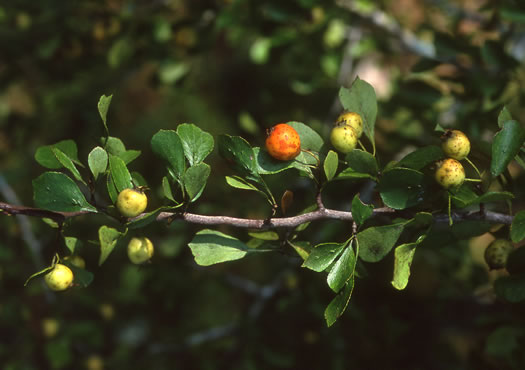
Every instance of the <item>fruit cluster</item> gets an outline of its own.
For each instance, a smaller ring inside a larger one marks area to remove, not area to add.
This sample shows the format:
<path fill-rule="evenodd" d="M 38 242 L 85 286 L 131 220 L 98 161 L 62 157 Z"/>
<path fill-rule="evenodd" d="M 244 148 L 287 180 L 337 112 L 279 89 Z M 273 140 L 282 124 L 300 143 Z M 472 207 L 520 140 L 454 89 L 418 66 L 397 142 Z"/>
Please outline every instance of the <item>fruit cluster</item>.
<path fill-rule="evenodd" d="M 462 185 L 465 180 L 465 171 L 461 163 L 459 162 L 467 157 L 470 151 L 470 142 L 467 136 L 462 132 L 458 130 L 448 130 L 441 136 L 442 142 L 442 147 L 443 151 L 448 158 L 438 162 L 435 174 L 435 179 L 443 188 L 447 189 L 456 188 Z"/>
<path fill-rule="evenodd" d="M 344 112 L 338 117 L 330 134 L 330 141 L 336 150 L 344 154 L 348 153 L 354 150 L 363 132 L 363 121 L 360 115 L 354 112 Z"/>

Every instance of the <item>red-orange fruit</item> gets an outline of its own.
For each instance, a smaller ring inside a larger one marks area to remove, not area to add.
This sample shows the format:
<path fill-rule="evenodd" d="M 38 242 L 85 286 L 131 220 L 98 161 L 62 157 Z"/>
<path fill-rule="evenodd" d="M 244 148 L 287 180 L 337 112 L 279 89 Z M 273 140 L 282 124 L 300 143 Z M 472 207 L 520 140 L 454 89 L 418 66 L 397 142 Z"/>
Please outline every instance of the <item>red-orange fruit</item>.
<path fill-rule="evenodd" d="M 266 148 L 270 156 L 278 160 L 286 161 L 294 159 L 301 151 L 301 144 L 299 135 L 295 129 L 289 125 L 284 123 L 281 123 L 274 126 L 269 130 L 266 142 Z"/>

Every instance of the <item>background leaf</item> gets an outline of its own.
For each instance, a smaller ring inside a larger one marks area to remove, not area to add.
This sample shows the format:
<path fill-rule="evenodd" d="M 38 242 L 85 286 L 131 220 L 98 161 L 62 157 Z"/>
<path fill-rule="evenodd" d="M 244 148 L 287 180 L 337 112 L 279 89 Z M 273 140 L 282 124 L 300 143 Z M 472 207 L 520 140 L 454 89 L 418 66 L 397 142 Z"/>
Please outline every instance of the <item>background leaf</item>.
<path fill-rule="evenodd" d="M 520 211 L 515 215 L 511 225 L 510 232 L 510 236 L 513 242 L 517 243 L 524 239 L 525 239 L 525 211 Z"/>

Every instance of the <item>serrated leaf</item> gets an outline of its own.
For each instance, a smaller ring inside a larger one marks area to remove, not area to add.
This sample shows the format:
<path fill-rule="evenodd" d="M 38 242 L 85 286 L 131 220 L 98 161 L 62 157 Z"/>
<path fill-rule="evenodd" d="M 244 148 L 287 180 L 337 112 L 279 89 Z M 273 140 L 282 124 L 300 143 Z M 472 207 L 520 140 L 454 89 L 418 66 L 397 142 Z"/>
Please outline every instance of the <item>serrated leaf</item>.
<path fill-rule="evenodd" d="M 357 193 L 352 200 L 352 207 L 351 209 L 353 218 L 357 225 L 362 225 L 373 213 L 373 205 L 369 205 L 365 204 L 359 199 L 359 195 Z"/>
<path fill-rule="evenodd" d="M 340 255 L 343 250 L 345 244 L 337 243 L 321 243 L 323 244 L 316 245 L 310 252 L 309 256 L 304 262 L 302 266 L 310 269 L 314 271 L 319 272 L 323 271 L 331 265 L 336 258 Z"/>
<path fill-rule="evenodd" d="M 208 177 L 209 177 L 211 170 L 210 166 L 202 162 L 188 168 L 185 173 L 183 177 L 183 181 L 186 192 L 191 202 L 197 200 L 201 195 L 206 185 Z"/>
<path fill-rule="evenodd" d="M 410 269 L 412 262 L 418 243 L 407 243 L 396 247 L 394 254 L 395 255 L 393 279 L 391 283 L 395 289 L 402 290 L 407 286 L 410 274 Z"/>
<path fill-rule="evenodd" d="M 106 171 L 108 164 L 108 155 L 106 151 L 101 147 L 97 146 L 89 153 L 88 158 L 88 165 L 93 175 L 95 180 L 97 179 L 100 174 L 102 174 Z"/>
<path fill-rule="evenodd" d="M 241 259 L 248 253 L 249 249 L 246 245 L 236 238 L 222 233 L 221 232 L 208 229 L 204 229 L 197 233 L 189 244 L 191 250 L 197 264 L 203 266 L 207 266 L 219 263 Z"/>
<path fill-rule="evenodd" d="M 521 240 L 525 239 L 525 211 L 520 211 L 514 216 L 510 229 L 510 234 L 512 241 L 516 243 L 521 241 Z"/>
<path fill-rule="evenodd" d="M 253 149 L 246 140 L 238 136 L 220 135 L 218 138 L 218 146 L 220 155 L 232 165 L 234 169 L 240 172 L 246 178 L 253 181 L 260 182 L 261 180 L 258 171 L 255 153 Z"/>
<path fill-rule="evenodd" d="M 356 78 L 349 89 L 342 87 L 339 91 L 339 98 L 344 109 L 348 111 L 359 113 L 363 120 L 363 131 L 375 148 L 374 130 L 377 113 L 377 98 L 373 87 L 366 82 L 356 77 Z"/>
<path fill-rule="evenodd" d="M 109 154 L 109 166 L 112 180 L 118 193 L 125 189 L 133 188 L 132 178 L 130 173 L 126 165 L 123 160 L 119 157 Z"/>
<path fill-rule="evenodd" d="M 402 159 L 398 162 L 397 166 L 400 167 L 410 168 L 416 170 L 420 170 L 432 163 L 445 157 L 441 147 L 435 146 L 426 146 L 408 154 Z"/>
<path fill-rule="evenodd" d="M 353 276 L 357 259 L 351 244 L 345 248 L 345 249 L 339 258 L 335 263 L 331 269 L 327 277 L 327 282 L 329 286 L 334 292 L 338 293 L 347 283 Z"/>
<path fill-rule="evenodd" d="M 102 95 L 99 100 L 98 104 L 97 105 L 99 113 L 104 125 L 106 131 L 107 132 L 109 137 L 109 132 L 107 124 L 107 114 L 113 95 L 109 95 L 109 96 Z"/>
<path fill-rule="evenodd" d="M 490 168 L 491 174 L 495 177 L 501 174 L 510 162 L 518 153 L 525 140 L 525 131 L 517 121 L 510 120 L 505 122 L 502 129 L 498 132 L 496 134 L 493 140 L 492 147 L 492 156 Z"/>
<path fill-rule="evenodd" d="M 357 238 L 359 243 L 360 249 L 359 257 L 366 262 L 377 262 L 383 259 L 390 251 L 397 241 L 403 230 L 406 222 L 401 223 L 368 228 L 358 233 Z"/>
<path fill-rule="evenodd" d="M 330 303 L 325 310 L 324 315 L 326 322 L 328 327 L 332 326 L 336 321 L 344 312 L 350 300 L 353 290 L 355 282 L 355 278 L 353 276 L 348 282 L 344 288 Z"/>
<path fill-rule="evenodd" d="M 192 166 L 201 162 L 212 152 L 214 145 L 214 141 L 212 135 L 204 131 L 195 125 L 193 124 L 184 123 L 177 126 L 177 133 L 181 139 L 185 155 L 191 166 Z"/>
<path fill-rule="evenodd" d="M 63 166 L 56 157 L 52 149 L 56 148 L 60 150 L 71 159 L 74 163 L 79 163 L 78 158 L 78 150 L 75 141 L 71 140 L 64 140 L 52 145 L 42 146 L 37 149 L 35 153 L 35 159 L 38 163 L 44 167 L 51 169 L 58 169 L 63 167 Z"/>
<path fill-rule="evenodd" d="M 65 174 L 56 172 L 45 172 L 33 181 L 33 187 L 34 201 L 36 206 L 43 209 L 60 212 L 77 212 L 82 211 L 97 212 L 96 208 L 89 204 L 75 182 Z"/>
<path fill-rule="evenodd" d="M 323 164 L 324 171 L 327 179 L 329 181 L 333 179 L 337 171 L 338 165 L 338 155 L 335 151 L 330 150 L 327 155 Z"/>
<path fill-rule="evenodd" d="M 416 205 L 424 200 L 425 188 L 423 183 L 424 179 L 424 174 L 418 171 L 406 168 L 393 168 L 383 174 L 378 185 L 378 189 L 381 197 L 386 206 L 396 209 L 404 209 Z"/>
<path fill-rule="evenodd" d="M 51 149 L 53 153 L 57 159 L 62 165 L 64 167 L 70 171 L 73 176 L 76 180 L 86 184 L 82 177 L 80 173 L 71 159 L 63 152 L 59 149 L 55 147 Z"/>
<path fill-rule="evenodd" d="M 513 120 L 512 119 L 512 117 L 506 106 L 504 106 L 502 110 L 500 112 L 498 116 L 498 126 L 501 128 L 503 128 L 505 122 Z"/>
<path fill-rule="evenodd" d="M 181 180 L 185 170 L 185 157 L 182 142 L 177 133 L 173 130 L 160 130 L 151 138 L 151 146 L 153 151 L 160 157 L 168 162 L 169 166 L 177 180 Z"/>
<path fill-rule="evenodd" d="M 101 252 L 99 259 L 99 266 L 103 264 L 107 259 L 115 247 L 119 239 L 123 235 L 118 230 L 109 227 L 104 225 L 104 226 L 100 227 L 98 232 Z"/>

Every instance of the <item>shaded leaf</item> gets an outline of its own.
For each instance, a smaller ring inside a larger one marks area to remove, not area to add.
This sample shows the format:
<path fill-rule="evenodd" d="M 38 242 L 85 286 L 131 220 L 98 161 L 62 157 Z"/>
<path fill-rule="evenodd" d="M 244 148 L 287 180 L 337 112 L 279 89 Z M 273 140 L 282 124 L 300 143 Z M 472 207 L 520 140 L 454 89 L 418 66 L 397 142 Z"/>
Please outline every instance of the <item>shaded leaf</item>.
<path fill-rule="evenodd" d="M 201 195 L 206 185 L 208 177 L 209 177 L 211 170 L 210 166 L 205 163 L 201 162 L 188 168 L 185 173 L 183 179 L 184 186 L 187 194 L 191 202 L 197 200 Z"/>
<path fill-rule="evenodd" d="M 498 126 L 501 128 L 503 128 L 505 122 L 513 120 L 512 119 L 512 117 L 506 106 L 504 106 L 502 110 L 500 112 L 498 116 Z"/>
<path fill-rule="evenodd" d="M 151 138 L 151 145 L 153 152 L 163 159 L 167 161 L 173 174 L 177 180 L 181 180 L 185 169 L 185 157 L 182 142 L 177 133 L 173 130 L 160 130 Z"/>
<path fill-rule="evenodd" d="M 389 207 L 396 209 L 404 209 L 416 205 L 424 200 L 425 188 L 423 184 L 424 178 L 424 174 L 418 171 L 406 168 L 394 168 L 385 172 L 381 178 L 378 187 L 383 202 Z"/>
<path fill-rule="evenodd" d="M 98 232 L 101 251 L 99 259 L 99 266 L 103 264 L 107 259 L 113 250 L 122 234 L 117 230 L 104 225 L 100 227 Z"/>
<path fill-rule="evenodd" d="M 498 296 L 504 299 L 509 302 L 514 303 L 521 302 L 525 300 L 525 274 L 520 274 L 518 275 L 506 276 L 502 277 L 495 281 L 494 286 L 495 291 Z"/>
<path fill-rule="evenodd" d="M 85 184 L 85 182 L 82 178 L 81 174 L 80 173 L 71 159 L 63 152 L 59 149 L 55 147 L 51 149 L 53 153 L 57 159 L 62 165 L 64 167 L 69 170 L 75 179 Z"/>
<path fill-rule="evenodd" d="M 75 237 L 64 237 L 65 244 L 68 249 L 70 250 L 71 254 L 74 254 L 78 252 L 78 251 L 82 246 L 82 241 Z"/>
<path fill-rule="evenodd" d="M 126 165 L 123 160 L 119 157 L 109 154 L 109 166 L 112 180 L 118 193 L 125 189 L 133 188 L 132 178 L 130 173 Z"/>
<path fill-rule="evenodd" d="M 352 201 L 352 207 L 351 209 L 353 218 L 357 225 L 362 225 L 373 213 L 373 205 L 368 205 L 363 203 L 359 198 L 359 194 L 356 194 Z"/>
<path fill-rule="evenodd" d="M 238 136 L 220 135 L 218 138 L 218 146 L 220 155 L 230 163 L 233 167 L 236 170 L 249 179 L 257 182 L 261 181 L 258 171 L 256 159 L 254 150 L 246 140 Z"/>
<path fill-rule="evenodd" d="M 348 153 L 347 153 L 344 160 L 347 162 L 348 167 L 352 169 L 354 172 L 370 174 L 373 179 L 377 176 L 378 172 L 378 166 L 375 157 L 371 154 L 359 149 L 355 149 Z"/>
<path fill-rule="evenodd" d="M 493 177 L 500 175 L 506 168 L 510 162 L 518 153 L 525 139 L 525 131 L 517 121 L 506 121 L 501 129 L 494 137 L 492 145 L 492 156 L 490 168 L 491 173 Z"/>
<path fill-rule="evenodd" d="M 332 326 L 339 317 L 343 314 L 347 307 L 351 297 L 353 291 L 355 280 L 353 276 L 348 282 L 344 288 L 330 303 L 325 310 L 324 315 L 326 322 L 328 327 Z"/>
<path fill-rule="evenodd" d="M 396 243 L 403 230 L 404 226 L 406 222 L 395 224 L 368 228 L 356 235 L 359 243 L 360 249 L 359 257 L 366 262 L 377 262 L 384 258 Z"/>
<path fill-rule="evenodd" d="M 525 211 L 519 211 L 514 217 L 511 225 L 510 232 L 510 236 L 513 242 L 517 243 L 524 239 L 525 239 Z"/>
<path fill-rule="evenodd" d="M 353 276 L 357 259 L 351 244 L 346 247 L 342 254 L 339 258 L 335 263 L 329 273 L 327 277 L 327 282 L 329 286 L 334 292 L 338 293 L 346 284 Z"/>
<path fill-rule="evenodd" d="M 307 150 L 312 151 L 317 153 L 320 152 L 324 144 L 322 137 L 314 130 L 308 126 L 303 123 L 299 122 L 292 121 L 286 123 L 294 128 L 300 136 L 301 144 L 301 150 Z M 310 161 L 306 162 L 310 164 Z M 310 156 L 312 160 L 313 158 Z"/>
<path fill-rule="evenodd" d="M 51 169 L 58 169 L 63 167 L 62 162 L 61 164 L 51 149 L 56 148 L 63 152 L 67 156 L 74 162 L 78 164 L 78 150 L 75 141 L 71 140 L 64 140 L 52 145 L 42 146 L 37 149 L 35 153 L 35 159 L 38 163 L 44 167 Z"/>
<path fill-rule="evenodd" d="M 398 162 L 397 166 L 401 167 L 410 168 L 416 170 L 420 170 L 432 163 L 445 157 L 441 147 L 435 146 L 426 146 L 408 154 L 402 159 Z"/>

